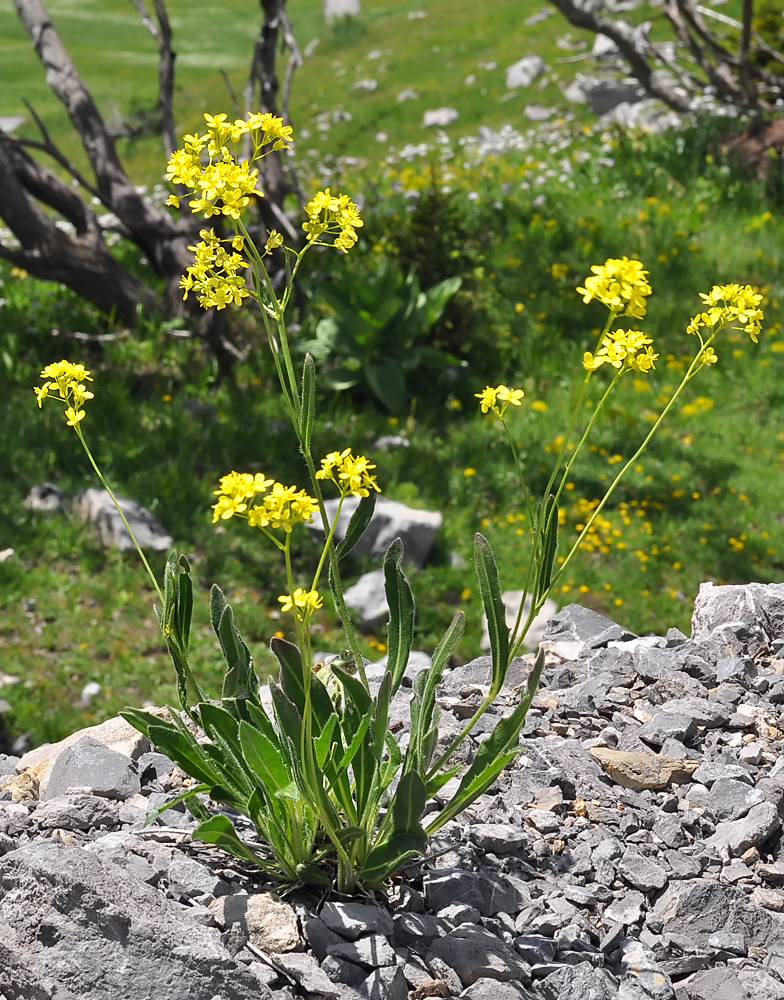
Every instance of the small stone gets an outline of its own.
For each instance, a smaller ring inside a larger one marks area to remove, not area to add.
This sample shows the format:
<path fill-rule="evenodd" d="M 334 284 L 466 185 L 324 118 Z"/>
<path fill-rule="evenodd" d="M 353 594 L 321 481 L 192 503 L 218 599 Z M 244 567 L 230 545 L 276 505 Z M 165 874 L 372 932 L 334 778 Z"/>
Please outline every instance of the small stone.
<path fill-rule="evenodd" d="M 341 994 L 328 977 L 319 967 L 312 955 L 301 953 L 291 952 L 287 953 L 271 953 L 269 957 L 273 965 L 297 983 L 306 994 L 319 994 L 328 998 L 337 998 Z"/>
<path fill-rule="evenodd" d="M 441 107 L 441 108 L 425 111 L 423 117 L 423 127 L 444 127 L 459 119 L 459 113 L 456 109 L 447 107 Z"/>
<path fill-rule="evenodd" d="M 439 911 L 437 919 L 443 921 L 453 928 L 465 923 L 472 923 L 476 924 L 480 923 L 481 916 L 479 912 L 475 907 L 462 904 L 453 904 Z M 430 938 L 437 936 L 437 934 L 433 934 Z"/>
<path fill-rule="evenodd" d="M 689 979 L 688 986 L 690 1000 L 747 1000 L 748 994 L 741 983 L 736 970 L 725 968 L 715 968 L 699 972 L 693 977 Z"/>
<path fill-rule="evenodd" d="M 291 906 L 271 894 L 265 893 L 258 893 L 246 897 L 244 921 L 250 943 L 264 952 L 285 952 L 302 949 L 296 915 Z M 225 910 L 227 917 L 232 911 L 231 905 L 227 905 Z M 243 897 L 223 897 L 238 900 Z"/>
<path fill-rule="evenodd" d="M 784 1000 L 784 986 L 780 981 L 773 978 L 769 973 L 761 969 L 745 968 L 738 971 L 738 978 L 752 1000 Z"/>
<path fill-rule="evenodd" d="M 616 923 L 626 926 L 632 925 L 640 921 L 645 903 L 645 898 L 641 892 L 634 891 L 627 893 L 609 905 L 605 910 L 603 916 L 604 923 Z"/>
<path fill-rule="evenodd" d="M 759 764 L 764 750 L 763 746 L 757 743 L 750 743 L 739 749 L 738 758 L 741 763 L 750 764 L 755 766 Z"/>
<path fill-rule="evenodd" d="M 529 823 L 536 828 L 539 832 L 544 834 L 557 832 L 560 828 L 560 821 L 557 816 L 551 812 L 539 809 L 534 809 L 529 811 L 526 818 Z"/>
<path fill-rule="evenodd" d="M 328 947 L 327 954 L 335 957 L 370 968 L 376 968 L 395 964 L 396 958 L 395 953 L 385 937 L 379 934 L 373 934 L 350 941 L 342 941 Z"/>
<path fill-rule="evenodd" d="M 665 869 L 630 847 L 625 852 L 618 865 L 618 872 L 633 886 L 643 892 L 652 892 L 663 888 L 667 883 L 667 877 Z"/>
<path fill-rule="evenodd" d="M 718 931 L 709 937 L 708 942 L 708 946 L 719 951 L 723 951 L 738 955 L 745 956 L 747 951 L 746 939 L 744 933 L 735 933 L 727 931 Z"/>
<path fill-rule="evenodd" d="M 460 902 L 474 907 L 484 916 L 493 916 L 500 912 L 516 914 L 531 901 L 525 882 L 512 875 L 503 875 L 485 871 L 480 873 L 450 869 L 425 874 L 423 881 L 426 898 L 430 909 L 437 912 L 449 905 Z"/>
<path fill-rule="evenodd" d="M 44 829 L 88 830 L 103 826 L 111 826 L 116 824 L 118 820 L 117 807 L 105 799 L 86 794 L 62 795 L 41 803 L 36 808 L 32 818 Z"/>
<path fill-rule="evenodd" d="M 361 992 L 371 1000 L 406 1000 L 408 993 L 406 981 L 402 971 L 399 967 L 378 968 L 367 977 L 361 987 Z"/>
<path fill-rule="evenodd" d="M 779 890 L 760 887 L 757 887 L 752 894 L 752 900 L 767 909 L 776 912 L 780 912 L 784 911 L 784 894 Z"/>
<path fill-rule="evenodd" d="M 715 833 L 705 843 L 720 850 L 725 849 L 732 856 L 739 856 L 752 847 L 761 845 L 773 835 L 781 826 L 781 821 L 775 806 L 769 802 L 764 802 L 752 807 L 746 816 L 737 820 L 718 824 Z"/>
<path fill-rule="evenodd" d="M 713 783 L 708 800 L 708 806 L 719 821 L 736 820 L 746 815 L 752 807 L 766 800 L 764 792 L 736 779 L 726 778 L 720 778 Z"/>
<path fill-rule="evenodd" d="M 329 977 L 331 981 L 350 986 L 359 986 L 366 980 L 367 970 L 348 961 L 329 955 L 321 963 L 321 968 Z"/>
<path fill-rule="evenodd" d="M 780 860 L 775 862 L 759 864 L 756 869 L 757 874 L 764 880 L 776 886 L 784 886 L 784 860 Z"/>
<path fill-rule="evenodd" d="M 574 965 L 561 966 L 546 976 L 538 987 L 538 991 L 545 1000 L 616 1000 L 618 993 L 615 981 L 606 970 L 593 967 L 589 962 L 585 961 Z"/>
<path fill-rule="evenodd" d="M 505 72 L 505 85 L 508 90 L 529 86 L 539 76 L 544 72 L 545 66 L 543 59 L 539 55 L 533 54 L 524 57 L 507 68 Z"/>
<path fill-rule="evenodd" d="M 721 778 L 729 778 L 736 779 L 750 785 L 754 783 L 753 778 L 747 769 L 737 764 L 720 761 L 702 763 L 693 773 L 692 780 L 708 787 Z"/>
<path fill-rule="evenodd" d="M 677 816 L 665 813 L 659 815 L 655 821 L 652 832 L 669 848 L 677 848 L 685 846 L 688 842 L 681 819 Z"/>
<path fill-rule="evenodd" d="M 472 840 L 480 849 L 498 854 L 517 850 L 528 842 L 525 831 L 520 827 L 505 824 L 487 823 L 471 825 L 470 834 Z"/>
<path fill-rule="evenodd" d="M 514 946 L 519 955 L 528 963 L 532 965 L 554 961 L 557 953 L 557 944 L 553 939 L 540 935 L 524 935 L 514 938 Z"/>
<path fill-rule="evenodd" d="M 132 538 L 115 505 L 115 501 L 105 489 L 88 488 L 74 499 L 74 512 L 94 526 L 100 542 L 107 547 L 114 547 L 122 551 L 130 551 L 135 548 L 134 539 L 143 548 L 149 548 L 157 552 L 170 550 L 174 540 L 151 513 L 135 500 L 116 495 L 116 500 L 134 534 Z"/>
<path fill-rule="evenodd" d="M 392 917 L 387 910 L 372 904 L 368 905 L 357 902 L 326 902 L 319 913 L 320 918 L 326 926 L 346 939 L 355 940 L 364 934 L 375 933 L 388 936 L 392 934 L 395 928 Z"/>
<path fill-rule="evenodd" d="M 647 722 L 642 725 L 636 732 L 639 739 L 656 746 L 660 746 L 669 738 L 675 738 L 686 744 L 697 734 L 697 725 L 693 718 L 681 715 L 676 715 L 665 712 L 658 712 Z"/>
<path fill-rule="evenodd" d="M 211 895 L 216 897 L 228 894 L 231 890 L 227 883 L 217 876 L 205 865 L 178 852 L 173 856 L 168 868 L 169 888 L 175 894 L 187 896 Z"/>
<path fill-rule="evenodd" d="M 622 965 L 623 971 L 632 978 L 643 990 L 642 997 L 649 998 L 653 1000 L 674 1000 L 675 995 L 672 983 L 669 976 L 654 960 L 651 954 L 644 949 L 640 942 L 630 942 L 630 949 L 623 954 Z"/>
<path fill-rule="evenodd" d="M 688 781 L 698 767 L 698 763 L 690 760 L 645 752 L 626 752 L 597 747 L 593 747 L 588 751 L 615 783 L 636 790 L 664 790 L 673 782 L 681 783 Z"/>
<path fill-rule="evenodd" d="M 140 791 L 140 779 L 135 766 L 127 756 L 117 752 L 88 736 L 61 752 L 54 763 L 43 799 L 49 799 L 64 795 L 69 788 L 90 788 L 95 795 L 113 799 L 124 800 Z"/>
<path fill-rule="evenodd" d="M 539 793 L 536 805 L 539 810 L 552 811 L 558 810 L 564 803 L 564 797 L 562 789 L 559 785 L 554 785 L 542 789 Z"/>
<path fill-rule="evenodd" d="M 481 978 L 488 978 L 500 981 L 521 981 L 525 986 L 531 982 L 530 967 L 507 945 L 488 929 L 474 925 L 466 924 L 457 928 L 444 937 L 433 941 L 430 954 L 439 958 L 456 972 L 464 986 L 469 986 Z"/>
<path fill-rule="evenodd" d="M 513 982 L 500 982 L 494 979 L 482 978 L 459 995 L 466 1000 L 534 1000 L 533 994 L 524 988 L 521 984 Z"/>

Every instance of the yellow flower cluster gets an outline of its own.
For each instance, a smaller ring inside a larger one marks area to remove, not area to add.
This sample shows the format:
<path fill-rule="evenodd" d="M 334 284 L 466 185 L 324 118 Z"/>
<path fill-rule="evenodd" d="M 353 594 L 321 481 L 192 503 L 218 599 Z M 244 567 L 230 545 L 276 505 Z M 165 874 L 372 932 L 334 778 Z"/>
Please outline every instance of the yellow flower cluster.
<path fill-rule="evenodd" d="M 63 360 L 46 366 L 40 373 L 40 378 L 52 380 L 39 387 L 34 387 L 40 409 L 43 399 L 56 391 L 59 398 L 67 404 L 65 412 L 67 426 L 76 426 L 86 415 L 82 407 L 85 401 L 94 398 L 94 394 L 85 388 L 84 381 L 92 381 L 89 371 L 82 365 Z"/>
<path fill-rule="evenodd" d="M 249 296 L 244 275 L 238 272 L 247 268 L 247 263 L 237 251 L 243 251 L 244 241 L 242 236 L 224 239 L 218 238 L 213 229 L 199 231 L 203 241 L 187 248 L 195 252 L 195 262 L 187 268 L 180 281 L 180 286 L 184 291 L 183 299 L 187 299 L 189 292 L 194 291 L 201 306 L 206 309 L 214 306 L 220 310 L 231 304 L 240 305 L 243 298 Z M 223 244 L 230 244 L 234 252 L 229 253 Z"/>
<path fill-rule="evenodd" d="M 263 196 L 257 188 L 258 170 L 251 170 L 249 165 L 275 150 L 288 148 L 292 138 L 292 128 L 283 124 L 283 119 L 269 114 L 250 114 L 246 120 L 240 119 L 230 123 L 224 113 L 216 116 L 204 114 L 208 131 L 204 134 L 185 135 L 183 139 L 184 147 L 173 152 L 168 163 L 166 177 L 175 184 L 186 187 L 195 192 L 195 198 L 188 203 L 193 214 L 203 213 L 205 219 L 220 214 L 239 220 L 241 212 L 248 204 L 252 195 Z M 251 135 L 253 151 L 250 163 L 246 160 L 239 161 L 226 143 L 236 144 L 245 135 Z M 166 203 L 179 208 L 179 198 L 172 194 Z M 208 161 L 205 165 L 202 161 L 202 153 L 206 149 Z"/>
<path fill-rule="evenodd" d="M 494 388 L 488 386 L 481 392 L 474 395 L 480 400 L 481 413 L 486 413 L 491 410 L 498 418 L 503 417 L 505 411 L 510 404 L 514 406 L 521 406 L 521 401 L 524 396 L 523 389 L 511 389 L 502 384 Z"/>
<path fill-rule="evenodd" d="M 652 290 L 647 280 L 647 273 L 641 262 L 625 257 L 621 259 L 608 259 L 604 265 L 594 265 L 591 269 L 594 274 L 585 280 L 585 287 L 578 287 L 577 292 L 583 296 L 584 303 L 588 303 L 594 298 L 606 305 L 614 316 L 621 314 L 638 319 L 644 318 L 646 311 L 645 298 L 651 294 Z"/>
<path fill-rule="evenodd" d="M 709 293 L 700 293 L 703 303 L 709 308 L 693 318 L 687 328 L 687 333 L 694 334 L 704 327 L 710 328 L 714 333 L 719 328 L 735 322 L 749 334 L 754 343 L 758 342 L 758 335 L 761 330 L 761 323 L 764 318 L 763 312 L 759 307 L 762 301 L 762 295 L 756 292 L 748 285 L 729 284 L 713 287 Z M 705 364 L 714 363 L 706 359 Z"/>
<path fill-rule="evenodd" d="M 323 607 L 323 602 L 319 594 L 316 590 L 306 591 L 301 588 L 296 588 L 293 595 L 282 595 L 278 597 L 278 601 L 282 604 L 281 610 L 285 612 L 293 610 L 299 615 L 304 618 L 310 615 L 313 610 Z"/>
<path fill-rule="evenodd" d="M 380 493 L 375 477 L 369 471 L 377 467 L 362 456 L 354 456 L 351 449 L 347 448 L 341 452 L 334 451 L 321 460 L 321 468 L 316 474 L 317 479 L 330 480 L 336 485 L 342 496 L 349 495 L 360 497 L 368 497 L 370 488 Z"/>
<path fill-rule="evenodd" d="M 328 188 L 318 192 L 305 208 L 307 220 L 302 227 L 307 234 L 308 243 L 321 243 L 321 237 L 325 235 L 334 235 L 333 245 L 346 253 L 357 241 L 356 229 L 364 225 L 357 206 L 347 195 L 332 196 Z"/>
<path fill-rule="evenodd" d="M 594 371 L 606 364 L 623 371 L 632 370 L 643 373 L 655 369 L 655 361 L 659 356 L 648 345 L 652 344 L 652 339 L 647 337 L 642 331 L 628 330 L 615 330 L 603 337 L 599 349 L 595 355 L 590 352 L 584 352 L 583 366 L 589 371 Z"/>
<path fill-rule="evenodd" d="M 239 473 L 233 472 L 220 479 L 220 488 L 213 493 L 220 498 L 213 507 L 213 523 L 231 518 L 236 515 L 246 518 L 252 527 L 282 529 L 289 534 L 296 524 L 310 521 L 318 508 L 318 502 L 304 491 L 268 479 L 261 474 Z M 257 496 L 266 493 L 261 504 L 251 505 Z"/>

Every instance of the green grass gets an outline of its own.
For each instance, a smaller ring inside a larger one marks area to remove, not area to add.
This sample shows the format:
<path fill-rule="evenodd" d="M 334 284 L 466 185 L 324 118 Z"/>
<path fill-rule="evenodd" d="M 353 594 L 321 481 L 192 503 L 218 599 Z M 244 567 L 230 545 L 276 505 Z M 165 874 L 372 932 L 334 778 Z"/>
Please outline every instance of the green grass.
<path fill-rule="evenodd" d="M 432 140 L 435 129 L 422 129 L 423 111 L 443 106 L 455 107 L 461 117 L 446 130 L 452 140 L 476 133 L 479 124 L 496 128 L 507 122 L 522 130 L 532 127 L 522 109 L 535 102 L 590 120 L 583 106 L 567 104 L 560 90 L 578 71 L 591 72 L 591 60 L 571 64 L 559 62 L 574 53 L 557 47 L 556 40 L 567 33 L 590 44 L 593 37 L 568 25 L 558 12 L 531 28 L 523 24 L 526 18 L 547 6 L 544 0 L 493 0 L 479 5 L 469 0 L 363 0 L 360 20 L 331 26 L 324 24 L 322 0 L 290 0 L 288 6 L 301 50 L 320 40 L 295 77 L 290 112 L 299 140 L 298 155 L 310 163 L 346 156 L 380 162 L 390 148 Z M 50 0 L 46 8 L 104 115 L 151 118 L 157 96 L 156 47 L 127 0 Z M 201 112 L 232 108 L 220 71 L 226 71 L 236 92 L 241 95 L 258 26 L 258 5 L 248 1 L 168 0 L 177 57 L 176 119 L 181 133 L 201 127 Z M 39 62 L 9 0 L 0 0 L 0 115 L 26 114 L 23 98 L 34 104 L 53 136 L 77 162 L 84 160 L 64 111 L 46 85 Z M 135 181 L 154 184 L 162 177 L 161 142 L 153 133 L 119 141 L 119 149 Z M 550 68 L 543 90 L 539 80 L 527 88 L 506 92 L 504 69 L 532 51 L 541 55 Z M 644 4 L 625 18 L 632 21 L 653 20 L 653 39 L 670 37 L 659 9 Z M 352 120 L 339 120 L 320 132 L 319 121 L 337 111 L 349 111 Z M 354 82 L 375 78 L 376 91 L 351 90 Z M 414 89 L 420 97 L 398 103 L 396 98 L 403 89 Z M 740 14 L 740 0 L 733 0 L 722 9 L 732 16 Z M 35 125 L 28 121 L 19 134 L 36 137 Z M 407 15 L 418 10 L 427 16 L 411 20 Z M 383 143 L 374 138 L 379 131 L 389 136 Z M 479 63 L 494 63 L 497 69 L 481 69 Z"/>

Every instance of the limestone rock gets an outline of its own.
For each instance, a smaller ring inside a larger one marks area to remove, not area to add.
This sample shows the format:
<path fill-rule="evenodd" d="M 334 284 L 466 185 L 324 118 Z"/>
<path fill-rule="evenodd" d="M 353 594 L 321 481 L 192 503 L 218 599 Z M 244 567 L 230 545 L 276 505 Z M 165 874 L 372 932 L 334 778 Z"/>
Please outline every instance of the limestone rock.
<path fill-rule="evenodd" d="M 545 66 L 543 59 L 538 54 L 532 54 L 524 57 L 507 68 L 505 72 L 505 87 L 510 90 L 528 86 L 544 72 Z"/>
<path fill-rule="evenodd" d="M 121 551 L 128 551 L 134 549 L 133 541 L 108 492 L 100 489 L 89 488 L 74 499 L 74 511 L 95 527 L 99 540 L 104 546 L 117 548 Z M 150 548 L 154 551 L 165 551 L 171 548 L 173 540 L 163 527 L 149 511 L 136 501 L 116 495 L 119 505 L 141 548 Z"/>
<path fill-rule="evenodd" d="M 405 561 L 419 567 L 424 565 L 443 518 L 440 512 L 414 509 L 401 502 L 379 497 L 376 502 L 372 519 L 361 539 L 350 554 L 357 557 L 369 556 L 377 560 L 382 559 L 388 547 L 395 538 L 399 537 L 403 543 Z M 335 541 L 343 540 L 349 522 L 359 503 L 359 498 L 348 497 L 344 502 L 335 529 Z M 330 525 L 334 522 L 338 506 L 338 500 L 326 500 L 325 505 Z M 323 540 L 323 525 L 315 518 L 309 527 L 314 535 Z"/>
<path fill-rule="evenodd" d="M 459 119 L 459 113 L 456 109 L 448 107 L 441 107 L 441 108 L 425 111 L 423 117 L 423 127 L 444 127 Z"/>
<path fill-rule="evenodd" d="M 600 764 L 605 772 L 615 783 L 634 790 L 665 790 L 672 782 L 679 783 L 688 782 L 699 765 L 697 761 L 644 752 L 626 752 L 600 747 L 594 747 L 589 750 L 590 755 Z"/>
<path fill-rule="evenodd" d="M 92 788 L 93 794 L 112 799 L 124 800 L 140 791 L 140 779 L 135 767 L 127 756 L 109 748 L 93 738 L 86 736 L 60 753 L 54 763 L 43 799 L 47 799 L 66 794 L 69 788 Z"/>
<path fill-rule="evenodd" d="M 360 0 L 324 0 L 324 16 L 326 21 L 330 21 L 334 19 L 346 16 L 359 16 L 361 12 Z"/>
<path fill-rule="evenodd" d="M 218 931 L 198 925 L 151 886 L 84 850 L 52 840 L 31 844 L 0 858 L 0 993 L 10 998 L 34 997 L 43 1000 L 105 1000 L 109 997 L 137 1000 L 159 997 L 174 1000 L 220 997 L 233 1000 L 259 1000 L 259 981 L 246 967 L 234 961 L 221 943 Z"/>

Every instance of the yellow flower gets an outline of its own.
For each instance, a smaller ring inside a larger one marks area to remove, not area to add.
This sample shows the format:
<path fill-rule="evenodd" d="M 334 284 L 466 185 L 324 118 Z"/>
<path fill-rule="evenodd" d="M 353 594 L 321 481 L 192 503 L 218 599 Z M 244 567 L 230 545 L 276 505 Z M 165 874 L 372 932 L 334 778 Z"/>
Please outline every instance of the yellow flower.
<path fill-rule="evenodd" d="M 488 386 L 480 393 L 474 394 L 480 401 L 480 407 L 483 414 L 491 410 L 498 418 L 503 417 L 505 411 L 509 405 L 520 406 L 525 393 L 520 389 L 512 389 L 502 384 L 494 388 Z M 499 409 L 498 402 L 503 404 Z"/>
<path fill-rule="evenodd" d="M 331 480 L 338 488 L 342 496 L 349 495 L 361 497 L 368 497 L 370 489 L 380 492 L 375 477 L 371 475 L 369 471 L 377 467 L 362 456 L 353 456 L 351 449 L 347 448 L 340 452 L 334 451 L 321 460 L 321 468 L 316 474 L 316 478 Z"/>
<path fill-rule="evenodd" d="M 565 278 L 567 275 L 569 270 L 569 266 L 561 263 L 555 263 L 550 266 L 549 270 L 553 278 L 557 280 Z"/>
<path fill-rule="evenodd" d="M 86 416 L 82 407 L 85 401 L 94 398 L 94 394 L 87 390 L 82 380 L 92 381 L 90 373 L 83 365 L 63 360 L 46 366 L 41 372 L 41 378 L 51 379 L 42 386 L 34 387 L 39 408 L 43 400 L 56 392 L 60 399 L 67 404 L 65 415 L 68 426 L 75 426 Z"/>
<path fill-rule="evenodd" d="M 265 252 L 269 253 L 273 250 L 283 245 L 284 239 L 281 233 L 275 230 L 270 230 L 268 233 L 268 237 L 265 244 Z"/>
<path fill-rule="evenodd" d="M 75 411 L 73 407 L 68 407 L 65 412 L 67 426 L 75 426 L 84 418 L 85 414 L 84 410 L 79 411 Z"/>
<path fill-rule="evenodd" d="M 323 602 L 318 592 L 314 590 L 306 592 L 303 588 L 297 588 L 293 595 L 282 595 L 277 599 L 282 605 L 281 610 L 285 612 L 293 610 L 301 617 L 307 617 L 314 610 L 323 606 Z"/>
<path fill-rule="evenodd" d="M 175 208 L 179 208 L 180 204 L 179 197 L 173 194 L 170 194 L 165 201 L 165 205 L 170 206 Z"/>
<path fill-rule="evenodd" d="M 604 364 L 608 364 L 620 371 L 634 370 L 640 372 L 647 372 L 655 368 L 655 362 L 658 356 L 651 348 L 652 340 L 641 331 L 619 329 L 607 334 L 602 338 L 599 350 L 594 354 L 586 351 L 583 358 L 583 366 L 589 371 L 595 371 Z"/>
<path fill-rule="evenodd" d="M 244 513 L 247 509 L 247 504 L 239 497 L 221 496 L 218 501 L 213 507 L 213 524 L 220 519 L 228 519 L 237 514 Z"/>
<path fill-rule="evenodd" d="M 200 305 L 204 308 L 215 307 L 220 310 L 231 304 L 238 305 L 249 295 L 244 274 L 239 272 L 247 268 L 247 263 L 238 253 L 228 253 L 222 244 L 231 242 L 233 249 L 239 249 L 236 242 L 243 237 L 235 237 L 223 240 L 216 236 L 214 229 L 200 230 L 201 242 L 187 248 L 195 252 L 194 263 L 186 269 L 186 274 L 180 279 L 180 286 L 184 291 L 183 299 L 187 299 L 189 292 L 193 290 L 196 294 Z"/>
<path fill-rule="evenodd" d="M 305 208 L 307 220 L 302 226 L 307 235 L 307 242 L 322 245 L 332 245 L 346 253 L 357 241 L 356 229 L 364 225 L 357 206 L 347 195 L 332 196 L 328 188 L 317 193 Z M 332 244 L 324 242 L 321 237 L 329 234 L 334 237 Z"/>
<path fill-rule="evenodd" d="M 714 286 L 709 293 L 700 293 L 703 303 L 708 307 L 706 311 L 694 317 L 686 329 L 689 334 L 697 333 L 700 328 L 707 327 L 715 332 L 726 325 L 738 323 L 739 327 L 749 334 L 753 342 L 757 343 L 762 321 L 764 317 L 763 311 L 758 308 L 762 301 L 762 295 L 756 292 L 748 285 L 729 284 L 720 286 Z"/>
<path fill-rule="evenodd" d="M 614 315 L 622 314 L 638 319 L 644 318 L 646 311 L 645 298 L 653 292 L 647 280 L 647 273 L 641 262 L 625 257 L 621 259 L 608 259 L 604 265 L 594 265 L 591 269 L 594 274 L 585 280 L 585 287 L 577 287 L 577 292 L 583 296 L 583 302 L 587 303 L 596 298 L 608 307 Z"/>
<path fill-rule="evenodd" d="M 700 354 L 698 360 L 704 365 L 710 365 L 714 364 L 719 360 L 712 347 L 706 347 Z"/>

